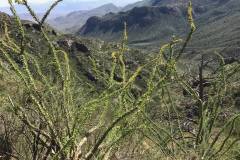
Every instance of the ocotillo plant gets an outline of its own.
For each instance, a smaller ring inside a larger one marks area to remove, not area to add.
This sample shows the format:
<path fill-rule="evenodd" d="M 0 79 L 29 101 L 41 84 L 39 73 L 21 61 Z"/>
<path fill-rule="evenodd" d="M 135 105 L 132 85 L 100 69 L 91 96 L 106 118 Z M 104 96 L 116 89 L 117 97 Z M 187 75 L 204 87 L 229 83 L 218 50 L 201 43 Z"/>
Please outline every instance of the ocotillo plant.
<path fill-rule="evenodd" d="M 208 89 L 208 99 L 203 99 L 203 70 L 203 63 L 199 67 L 199 85 L 197 90 L 190 85 L 187 80 L 177 68 L 179 61 L 196 29 L 192 13 L 192 3 L 188 7 L 188 18 L 190 30 L 185 40 L 175 38 L 161 47 L 159 52 L 148 63 L 141 65 L 134 71 L 126 68 L 126 55 L 129 51 L 128 46 L 127 21 L 124 25 L 123 37 L 118 49 L 111 54 L 112 64 L 109 75 L 101 72 L 93 58 L 89 60 L 94 64 L 92 69 L 98 78 L 104 82 L 104 91 L 96 95 L 85 98 L 86 91 L 83 85 L 78 83 L 78 75 L 71 64 L 70 54 L 55 45 L 52 39 L 48 34 L 45 24 L 46 19 L 56 5 L 63 0 L 58 0 L 47 10 L 42 19 L 38 18 L 33 10 L 26 0 L 16 1 L 21 5 L 25 6 L 40 29 L 41 37 L 47 45 L 49 52 L 48 59 L 32 54 L 27 47 L 30 42 L 27 36 L 27 32 L 18 16 L 12 1 L 9 0 L 19 37 L 15 40 L 9 33 L 9 27 L 7 22 L 4 26 L 4 35 L 0 40 L 1 64 L 8 64 L 8 70 L 3 70 L 4 73 L 11 75 L 19 88 L 15 90 L 16 94 L 8 93 L 6 105 L 9 113 L 13 114 L 18 120 L 15 126 L 23 126 L 21 140 L 14 144 L 12 153 L 0 153 L 7 157 L 11 156 L 16 159 L 31 159 L 36 160 L 59 159 L 63 160 L 94 159 L 111 159 L 125 155 L 133 159 L 215 159 L 228 156 L 235 152 L 236 146 L 239 142 L 239 137 L 234 137 L 235 126 L 240 114 L 235 114 L 222 124 L 221 128 L 217 127 L 224 104 L 225 96 L 232 80 L 239 75 L 239 65 L 226 66 L 222 57 L 217 54 L 220 62 L 216 72 L 212 74 L 213 78 L 212 84 Z M 190 101 L 198 107 L 199 115 L 193 121 L 192 130 L 185 131 L 183 124 L 182 114 L 179 110 L 184 97 L 175 93 L 179 90 L 183 89 L 188 92 Z M 143 75 L 146 85 L 138 95 L 134 95 L 133 91 L 138 77 Z M 161 115 L 157 121 L 150 113 L 157 105 Z M 158 104 L 151 105 L 156 98 Z M 115 75 L 118 75 L 120 80 L 116 80 Z M 108 117 L 110 109 L 112 117 Z M 48 64 L 47 68 L 44 64 Z"/>

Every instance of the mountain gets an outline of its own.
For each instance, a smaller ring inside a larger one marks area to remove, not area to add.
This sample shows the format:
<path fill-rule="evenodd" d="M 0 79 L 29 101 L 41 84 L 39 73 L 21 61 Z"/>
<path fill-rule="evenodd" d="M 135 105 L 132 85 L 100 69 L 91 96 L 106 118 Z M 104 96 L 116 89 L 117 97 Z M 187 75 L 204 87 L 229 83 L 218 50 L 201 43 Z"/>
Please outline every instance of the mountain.
<path fill-rule="evenodd" d="M 127 8 L 134 7 L 128 11 L 121 12 L 113 14 L 109 14 L 102 17 L 91 17 L 81 29 L 76 34 L 81 36 L 90 37 L 97 37 L 107 41 L 116 41 L 120 39 L 120 36 L 123 29 L 123 23 L 126 21 L 128 25 L 128 31 L 130 44 L 136 46 L 158 46 L 171 39 L 172 35 L 183 36 L 187 34 L 188 27 L 186 10 L 187 8 L 188 0 L 146 0 L 127 6 Z M 211 48 L 216 48 L 220 51 L 231 45 L 235 48 L 239 48 L 240 37 L 238 37 L 240 32 L 239 27 L 240 22 L 239 18 L 240 12 L 240 0 L 193 0 L 193 5 L 195 22 L 198 28 L 189 47 L 204 50 Z"/>
<path fill-rule="evenodd" d="M 108 14 L 102 17 L 91 17 L 81 29 L 77 33 L 77 35 L 85 36 L 90 37 L 97 37 L 107 41 L 118 40 L 120 36 L 123 29 L 123 23 L 127 21 L 128 28 L 128 32 L 131 43 L 135 43 L 147 44 L 152 41 L 155 41 L 160 39 L 164 41 L 170 38 L 172 34 L 176 34 L 186 31 L 186 25 L 187 27 L 186 18 L 186 12 L 183 6 L 173 6 L 169 5 L 156 4 L 151 1 L 145 1 L 133 4 L 134 5 L 145 5 L 141 7 L 135 7 L 125 12 L 121 12 L 113 14 Z"/>
<path fill-rule="evenodd" d="M 108 13 L 116 13 L 121 9 L 111 3 L 107 4 L 106 4 L 97 8 L 95 8 L 91 10 L 83 10 L 72 12 L 68 14 L 65 16 L 58 17 L 54 19 L 49 21 L 49 24 L 55 28 L 61 31 L 71 33 L 71 32 L 75 32 L 78 30 L 86 23 L 87 19 L 93 16 L 102 16 Z"/>
<path fill-rule="evenodd" d="M 141 7 L 139 8 L 135 8 L 127 12 L 122 12 L 118 14 L 110 14 L 106 15 L 102 18 L 98 17 L 91 17 L 78 33 L 79 35 L 91 37 L 96 37 L 101 38 L 108 41 L 117 40 L 119 39 L 123 30 L 123 26 L 124 22 L 127 22 L 128 28 L 129 37 L 132 43 L 144 43 L 150 40 L 154 40 L 160 37 L 164 40 L 169 34 L 173 33 L 177 34 L 178 31 L 186 28 L 185 21 L 183 16 L 183 12 L 177 9 L 173 9 L 165 7 Z M 166 22 L 166 16 L 168 20 Z"/>
<path fill-rule="evenodd" d="M 132 9 L 136 7 L 149 6 L 150 1 L 148 0 L 141 0 L 143 1 L 134 2 L 136 3 L 129 4 L 122 8 L 122 11 L 127 11 Z"/>

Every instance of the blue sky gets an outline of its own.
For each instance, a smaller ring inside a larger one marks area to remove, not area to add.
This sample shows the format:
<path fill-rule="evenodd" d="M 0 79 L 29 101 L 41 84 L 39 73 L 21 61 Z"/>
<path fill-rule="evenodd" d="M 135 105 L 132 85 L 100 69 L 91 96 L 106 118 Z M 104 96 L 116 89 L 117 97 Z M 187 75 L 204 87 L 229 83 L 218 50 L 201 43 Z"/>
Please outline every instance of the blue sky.
<path fill-rule="evenodd" d="M 63 0 L 66 2 L 71 2 L 69 1 L 78 2 L 91 2 L 91 1 L 104 3 L 107 2 L 105 3 L 110 3 L 110 2 L 115 4 L 121 6 L 131 3 L 133 3 L 137 1 L 140 1 L 138 0 Z M 50 2 L 54 2 L 54 0 L 27 0 L 31 3 L 35 5 L 48 3 Z M 7 1 L 9 0 L 0 0 L 0 7 L 6 7 L 7 5 Z"/>

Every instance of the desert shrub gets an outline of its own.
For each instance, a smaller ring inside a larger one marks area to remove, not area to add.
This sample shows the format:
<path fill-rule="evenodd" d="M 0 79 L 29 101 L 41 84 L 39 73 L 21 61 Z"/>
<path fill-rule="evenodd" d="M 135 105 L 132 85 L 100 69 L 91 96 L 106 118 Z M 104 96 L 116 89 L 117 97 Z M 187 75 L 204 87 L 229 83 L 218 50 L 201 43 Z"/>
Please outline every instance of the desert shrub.
<path fill-rule="evenodd" d="M 20 129 L 20 138 L 14 142 L 14 158 L 21 159 L 70 159 L 74 160 L 81 159 L 112 159 L 116 158 L 147 159 L 216 159 L 230 156 L 234 153 L 233 159 L 239 155 L 235 146 L 239 146 L 239 138 L 236 132 L 236 123 L 239 119 L 239 113 L 232 114 L 219 123 L 219 118 L 224 110 L 224 98 L 239 70 L 239 64 L 225 67 L 223 58 L 217 54 L 217 58 L 220 62 L 215 72 L 211 74 L 212 78 L 211 86 L 207 86 L 207 98 L 205 95 L 206 89 L 204 78 L 204 61 L 202 60 L 199 66 L 198 86 L 194 88 L 183 73 L 178 71 L 177 66 L 179 61 L 196 29 L 192 14 L 192 7 L 190 2 L 188 9 L 188 19 L 190 26 L 190 31 L 185 40 L 174 37 L 170 42 L 162 46 L 159 52 L 148 63 L 141 65 L 134 70 L 129 70 L 126 66 L 126 55 L 128 51 L 127 43 L 128 39 L 126 23 L 121 44 L 111 55 L 112 63 L 109 74 L 102 72 L 94 59 L 90 59 L 92 63 L 92 70 L 96 78 L 104 84 L 104 89 L 100 92 L 79 80 L 79 76 L 75 71 L 68 53 L 56 46 L 46 32 L 44 22 L 51 11 L 61 0 L 56 1 L 40 20 L 25 0 L 17 1 L 26 7 L 38 26 L 41 36 L 47 44 L 49 52 L 47 57 L 29 53 L 27 45 L 26 31 L 15 10 L 13 3 L 9 1 L 19 35 L 17 42 L 9 35 L 8 26 L 4 25 L 5 34 L 0 40 L 1 64 L 8 64 L 7 70 L 3 69 L 3 74 L 12 78 L 14 87 L 7 87 L 3 105 L 9 115 L 18 119 L 15 124 L 15 129 Z M 196 116 L 191 119 L 186 118 L 181 105 L 187 100 L 190 106 L 194 105 L 198 111 Z M 136 80 L 141 76 L 145 84 L 136 94 L 137 85 Z M 183 90 L 189 94 L 187 98 L 179 94 Z M 192 126 L 186 127 L 186 120 Z M 95 90 L 95 94 L 88 90 Z"/>

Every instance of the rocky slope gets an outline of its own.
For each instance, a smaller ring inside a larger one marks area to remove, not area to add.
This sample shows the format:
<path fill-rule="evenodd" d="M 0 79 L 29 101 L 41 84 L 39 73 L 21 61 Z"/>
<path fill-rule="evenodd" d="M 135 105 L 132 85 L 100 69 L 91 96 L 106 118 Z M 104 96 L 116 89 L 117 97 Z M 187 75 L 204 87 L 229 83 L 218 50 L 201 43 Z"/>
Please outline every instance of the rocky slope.
<path fill-rule="evenodd" d="M 111 56 L 112 52 L 118 50 L 118 44 L 114 43 L 107 43 L 103 41 L 95 39 L 77 37 L 73 35 L 63 34 L 59 33 L 55 30 L 49 26 L 45 25 L 46 30 L 49 35 L 51 40 L 57 48 L 64 49 L 69 55 L 71 61 L 71 65 L 74 69 L 82 81 L 87 81 L 91 84 L 100 87 L 102 82 L 96 78 L 93 69 L 93 60 L 97 60 L 99 69 L 103 70 L 106 74 L 110 73 L 112 62 L 112 58 Z M 27 48 L 28 51 L 38 58 L 44 60 L 39 63 L 43 63 L 48 68 L 48 62 L 47 60 L 49 56 L 49 48 L 47 43 L 41 34 L 38 25 L 31 21 L 23 20 L 22 23 L 27 35 L 26 39 L 31 41 Z M 19 40 L 19 34 L 17 26 L 12 17 L 4 13 L 0 12 L 0 37 L 4 37 L 4 28 L 3 21 L 7 23 L 9 30 L 10 36 L 17 41 Z M 147 56 L 143 57 L 143 53 L 139 50 L 129 49 L 126 62 L 128 67 L 132 67 L 133 70 L 138 66 L 138 62 L 142 64 Z"/>

